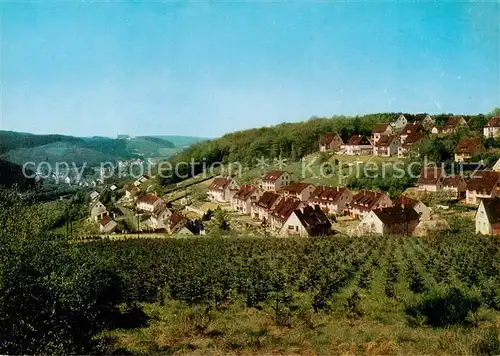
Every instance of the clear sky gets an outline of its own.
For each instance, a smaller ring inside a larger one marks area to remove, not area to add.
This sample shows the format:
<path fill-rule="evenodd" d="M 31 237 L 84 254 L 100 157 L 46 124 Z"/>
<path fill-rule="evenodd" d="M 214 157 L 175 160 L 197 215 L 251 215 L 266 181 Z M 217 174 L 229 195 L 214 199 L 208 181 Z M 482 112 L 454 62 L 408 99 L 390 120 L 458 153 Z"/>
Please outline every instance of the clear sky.
<path fill-rule="evenodd" d="M 384 111 L 476 113 L 488 112 L 495 106 L 500 106 L 500 6 L 498 0 L 485 3 L 385 2 L 291 2 L 271 1 L 249 2 L 78 2 L 0 3 L 1 77 L 0 129 L 40 133 L 61 133 L 81 136 L 96 135 L 113 136 L 120 132 L 136 135 L 171 134 L 213 137 L 235 130 L 306 119 L 312 116 L 351 115 Z"/>

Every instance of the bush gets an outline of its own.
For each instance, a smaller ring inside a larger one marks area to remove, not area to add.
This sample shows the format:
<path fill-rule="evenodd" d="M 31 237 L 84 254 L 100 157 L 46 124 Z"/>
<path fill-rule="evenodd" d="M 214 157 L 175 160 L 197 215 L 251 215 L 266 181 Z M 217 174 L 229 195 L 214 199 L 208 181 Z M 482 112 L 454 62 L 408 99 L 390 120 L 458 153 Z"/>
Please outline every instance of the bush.
<path fill-rule="evenodd" d="M 410 322 L 424 318 L 427 324 L 433 327 L 443 327 L 453 325 L 471 325 L 468 317 L 470 313 L 475 313 L 481 304 L 479 298 L 465 294 L 459 289 L 454 287 L 446 291 L 433 291 L 424 295 L 422 299 L 417 303 L 406 308 L 406 312 L 410 317 Z"/>

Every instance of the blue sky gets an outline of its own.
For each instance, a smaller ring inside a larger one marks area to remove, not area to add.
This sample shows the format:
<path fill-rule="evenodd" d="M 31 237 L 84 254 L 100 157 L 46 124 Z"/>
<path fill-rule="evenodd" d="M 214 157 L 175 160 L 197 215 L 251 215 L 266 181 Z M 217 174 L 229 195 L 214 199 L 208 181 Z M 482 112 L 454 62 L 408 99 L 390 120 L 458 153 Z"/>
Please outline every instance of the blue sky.
<path fill-rule="evenodd" d="M 236 130 L 307 119 L 312 116 L 351 115 L 384 111 L 474 113 L 487 112 L 500 104 L 499 40 L 500 2 L 477 3 L 355 2 L 199 2 L 111 2 L 0 3 L 1 75 L 2 88 L 0 129 L 44 133 L 62 133 L 82 136 L 128 134 L 171 134 L 213 137 Z"/>

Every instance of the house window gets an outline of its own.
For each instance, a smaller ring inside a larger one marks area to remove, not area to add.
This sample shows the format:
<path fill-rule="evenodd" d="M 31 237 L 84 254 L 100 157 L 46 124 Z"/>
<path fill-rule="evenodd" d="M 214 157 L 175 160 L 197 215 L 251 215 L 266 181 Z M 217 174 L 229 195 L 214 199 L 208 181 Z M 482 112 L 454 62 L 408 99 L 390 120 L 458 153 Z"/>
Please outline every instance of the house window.
<path fill-rule="evenodd" d="M 294 226 L 292 225 L 288 225 L 288 229 L 290 230 L 294 230 Z"/>
<path fill-rule="evenodd" d="M 297 225 L 296 228 L 295 228 L 298 233 L 299 228 Z"/>

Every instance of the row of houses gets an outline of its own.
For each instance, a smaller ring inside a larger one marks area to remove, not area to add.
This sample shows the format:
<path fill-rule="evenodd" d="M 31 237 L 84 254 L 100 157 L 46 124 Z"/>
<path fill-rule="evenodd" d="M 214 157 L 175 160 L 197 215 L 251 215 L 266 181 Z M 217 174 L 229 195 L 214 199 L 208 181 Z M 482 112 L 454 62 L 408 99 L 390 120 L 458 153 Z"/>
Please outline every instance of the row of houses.
<path fill-rule="evenodd" d="M 436 128 L 432 126 L 433 120 L 428 114 L 419 121 L 407 122 L 400 131 L 396 127 L 407 120 L 401 115 L 394 123 L 380 123 L 376 124 L 370 137 L 357 134 L 352 136 L 344 143 L 339 134 L 330 132 L 322 135 L 319 140 L 319 150 L 322 152 L 330 151 L 346 155 L 368 155 L 388 157 L 393 156 L 403 157 L 407 156 L 410 151 L 414 147 L 425 138 L 427 133 L 439 133 Z M 455 151 L 455 161 L 460 162 L 468 160 L 475 155 L 485 151 L 485 148 L 482 142 L 476 138 L 465 137 L 458 142 Z M 448 120 L 441 132 L 446 133 L 454 133 L 460 126 L 468 126 L 463 117 L 452 116 Z M 500 117 L 494 117 L 487 123 L 489 136 L 492 131 L 497 129 L 497 122 L 500 123 Z M 500 127 L 498 127 L 499 131 L 494 131 L 496 136 L 500 131 Z"/>
<path fill-rule="evenodd" d="M 465 203 L 473 205 L 478 205 L 483 198 L 491 198 L 500 197 L 500 159 L 495 166 L 498 170 L 486 171 L 487 170 L 477 172 L 467 179 L 460 175 L 446 175 L 444 171 L 435 167 L 428 167 L 423 170 L 417 182 L 418 190 L 422 192 L 431 192 L 435 193 L 442 192 L 449 193 L 459 199 L 465 198 Z"/>
<path fill-rule="evenodd" d="M 422 220 L 430 220 L 430 210 L 421 202 L 408 198 L 400 203 L 394 203 L 386 193 L 382 192 L 364 190 L 354 193 L 346 187 L 316 186 L 309 183 L 291 181 L 290 173 L 283 171 L 272 171 L 263 176 L 261 182 L 257 185 L 240 185 L 231 177 L 217 177 L 210 186 L 208 192 L 209 197 L 214 201 L 230 203 L 232 210 L 250 216 L 264 225 L 270 227 L 271 231 L 280 236 L 296 235 L 303 236 L 314 236 L 332 233 L 331 226 L 328 219 L 328 215 L 348 215 L 355 219 L 364 221 L 363 226 L 367 224 L 365 220 L 372 212 L 392 208 L 391 212 L 384 213 L 391 216 L 399 212 L 401 216 L 406 216 L 405 212 L 411 206 L 416 212 L 418 218 L 417 224 Z M 382 225 L 376 223 L 372 232 L 385 233 L 398 230 L 393 223 L 382 220 Z M 372 216 L 368 221 L 376 218 Z M 406 204 L 406 208 L 400 206 Z"/>

